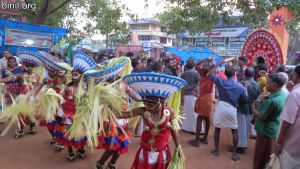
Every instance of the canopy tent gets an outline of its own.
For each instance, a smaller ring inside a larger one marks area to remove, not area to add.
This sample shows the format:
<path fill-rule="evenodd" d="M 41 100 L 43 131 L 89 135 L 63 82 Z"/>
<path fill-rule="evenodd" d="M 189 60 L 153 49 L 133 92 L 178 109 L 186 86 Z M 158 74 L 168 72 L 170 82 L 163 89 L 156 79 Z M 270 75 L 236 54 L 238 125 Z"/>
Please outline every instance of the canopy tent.
<path fill-rule="evenodd" d="M 42 50 L 46 51 L 50 49 L 54 45 L 65 36 L 66 36 L 69 31 L 68 29 L 47 26 L 41 25 L 36 25 L 28 23 L 14 21 L 8 20 L 0 19 L 0 52 L 3 52 L 7 46 L 11 52 L 15 52 L 19 48 L 25 47 L 30 50 Z"/>
<path fill-rule="evenodd" d="M 186 52 L 189 53 L 193 58 L 194 56 L 194 60 L 199 60 L 211 57 L 214 57 L 216 63 L 217 63 L 224 59 L 224 58 L 214 52 L 208 48 L 204 48 L 200 49 L 201 48 L 194 48 L 196 49 L 192 49 Z"/>
<path fill-rule="evenodd" d="M 177 48 L 166 48 L 166 51 L 172 54 L 176 55 L 182 59 L 183 61 L 187 61 L 191 56 L 192 58 L 193 56 L 194 60 L 199 60 L 211 57 L 214 57 L 216 62 L 216 63 L 224 59 L 222 57 L 211 50 L 207 48 L 196 48 L 189 50 L 185 51 L 176 49 Z"/>
<path fill-rule="evenodd" d="M 188 60 L 190 56 L 186 51 L 180 50 L 179 49 L 166 47 L 166 49 L 165 47 L 166 51 L 170 53 L 179 57 L 184 61 Z"/>

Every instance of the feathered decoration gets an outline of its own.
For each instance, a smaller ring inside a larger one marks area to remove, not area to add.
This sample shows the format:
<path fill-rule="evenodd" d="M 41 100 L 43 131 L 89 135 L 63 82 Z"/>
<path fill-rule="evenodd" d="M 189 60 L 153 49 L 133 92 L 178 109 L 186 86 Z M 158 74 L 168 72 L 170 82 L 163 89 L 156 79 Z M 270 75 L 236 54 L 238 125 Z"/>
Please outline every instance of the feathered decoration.
<path fill-rule="evenodd" d="M 115 126 L 117 126 L 116 121 L 116 116 L 121 115 L 122 104 L 127 103 L 123 96 L 122 92 L 113 87 L 113 84 L 110 84 L 103 82 L 95 86 L 89 85 L 89 91 L 80 97 L 76 97 L 77 100 L 78 98 L 80 103 L 76 104 L 76 113 L 73 124 L 69 131 L 70 137 L 81 137 L 75 134 L 81 130 L 85 131 L 88 141 L 88 146 L 93 147 L 97 147 L 99 143 L 98 142 L 98 136 L 104 134 L 105 127 L 103 122 L 107 121 L 111 122 Z"/>
<path fill-rule="evenodd" d="M 43 79 L 45 78 L 45 74 L 46 70 L 43 66 L 37 66 L 33 68 L 32 72 L 39 75 L 39 78 L 40 76 L 42 80 Z"/>
<path fill-rule="evenodd" d="M 175 148 L 171 158 L 170 164 L 169 164 L 167 169 L 185 169 L 185 158 L 184 153 L 180 145 L 176 148 Z"/>
<path fill-rule="evenodd" d="M 88 128 L 88 120 L 87 120 L 90 114 L 92 108 L 91 102 L 88 100 L 90 99 L 87 92 L 84 90 L 83 83 L 83 77 L 82 77 L 78 85 L 75 102 L 76 100 L 76 110 L 73 123 L 72 122 L 72 126 L 68 132 L 69 133 L 69 137 L 72 139 L 78 140 L 83 137 L 86 136 L 87 132 L 86 133 L 85 129 Z"/>
<path fill-rule="evenodd" d="M 176 131 L 180 130 L 181 129 L 180 127 L 181 119 L 183 118 L 183 114 L 181 110 L 180 111 L 181 103 L 181 91 L 179 90 L 175 92 L 172 96 L 167 99 L 167 106 L 168 106 L 173 109 L 174 117 L 174 119 L 173 119 L 171 124 L 173 129 Z"/>
<path fill-rule="evenodd" d="M 122 56 L 124 57 L 120 57 L 120 62 L 121 62 L 126 59 L 128 60 L 128 61 L 122 69 L 119 74 L 119 75 L 121 78 L 126 75 L 130 74 L 132 71 L 132 67 L 130 58 L 126 57 Z"/>
<path fill-rule="evenodd" d="M 63 101 L 63 97 L 59 94 L 58 94 L 51 88 L 45 88 L 41 90 L 39 98 L 37 101 L 38 111 L 41 116 L 47 121 L 50 121 L 55 120 L 55 116 L 57 112 L 57 111 L 60 107 L 60 103 Z"/>
<path fill-rule="evenodd" d="M 10 121 L 9 125 L 7 127 L 1 135 L 3 136 L 4 135 L 8 132 L 13 123 L 17 123 L 20 128 L 20 123 L 26 124 L 24 123 L 20 117 L 21 115 L 27 117 L 31 117 L 29 118 L 33 121 L 35 121 L 34 116 L 36 109 L 35 105 L 31 102 L 28 94 L 26 95 L 20 95 L 15 99 L 12 97 L 11 96 L 13 103 L 5 108 L 0 115 L 0 121 L 5 122 Z"/>

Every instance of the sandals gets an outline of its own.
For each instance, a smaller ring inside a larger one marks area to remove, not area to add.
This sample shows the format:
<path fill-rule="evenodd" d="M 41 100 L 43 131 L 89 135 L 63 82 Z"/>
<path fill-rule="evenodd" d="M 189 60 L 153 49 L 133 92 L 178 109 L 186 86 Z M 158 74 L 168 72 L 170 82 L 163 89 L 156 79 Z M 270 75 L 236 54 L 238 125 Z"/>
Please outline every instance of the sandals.
<path fill-rule="evenodd" d="M 56 142 L 54 137 L 53 136 L 49 142 L 49 145 L 54 145 Z"/>
<path fill-rule="evenodd" d="M 76 157 L 75 153 L 71 152 L 73 153 L 68 153 L 67 159 L 70 161 L 73 161 Z"/>
<path fill-rule="evenodd" d="M 23 130 L 17 130 L 15 134 L 15 139 L 17 139 L 21 137 L 25 134 Z"/>
<path fill-rule="evenodd" d="M 106 169 L 117 169 L 116 165 L 114 164 L 110 164 L 112 163 L 108 162 Z"/>
<path fill-rule="evenodd" d="M 79 158 L 84 159 L 86 156 L 86 151 L 83 149 L 81 149 L 76 152 L 76 153 Z"/>
<path fill-rule="evenodd" d="M 65 147 L 61 145 L 56 143 L 55 146 L 55 151 L 58 152 L 62 152 L 62 151 L 64 148 Z"/>
<path fill-rule="evenodd" d="M 36 134 L 36 130 L 35 127 L 30 127 L 29 131 L 27 132 L 30 134 Z"/>
<path fill-rule="evenodd" d="M 104 165 L 101 165 L 98 160 L 96 164 L 96 169 L 104 169 Z"/>

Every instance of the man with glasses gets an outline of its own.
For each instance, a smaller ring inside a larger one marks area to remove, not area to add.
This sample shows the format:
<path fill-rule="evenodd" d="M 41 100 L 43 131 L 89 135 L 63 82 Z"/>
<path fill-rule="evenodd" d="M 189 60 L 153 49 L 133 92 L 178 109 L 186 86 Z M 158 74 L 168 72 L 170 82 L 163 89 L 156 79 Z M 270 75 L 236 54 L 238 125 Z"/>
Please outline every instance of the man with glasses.
<path fill-rule="evenodd" d="M 287 94 L 282 91 L 281 89 L 284 84 L 284 77 L 277 73 L 276 73 L 269 76 L 267 82 L 266 87 L 270 95 L 265 97 L 262 101 L 258 102 L 257 101 L 253 104 L 252 109 L 253 114 L 255 118 L 255 129 L 257 132 L 255 149 L 254 156 L 254 162 L 253 169 L 262 169 L 267 163 L 271 154 L 274 153 L 275 140 L 277 136 L 280 124 L 280 115 L 282 111 L 285 104 L 287 98 Z"/>

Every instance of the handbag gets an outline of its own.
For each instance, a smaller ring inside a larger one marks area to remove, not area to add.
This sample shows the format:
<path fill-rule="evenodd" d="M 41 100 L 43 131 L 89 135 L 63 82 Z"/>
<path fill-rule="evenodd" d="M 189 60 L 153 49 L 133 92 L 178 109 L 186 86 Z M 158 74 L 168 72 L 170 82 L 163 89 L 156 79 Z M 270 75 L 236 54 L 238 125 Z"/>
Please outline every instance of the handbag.
<path fill-rule="evenodd" d="M 270 159 L 266 166 L 265 165 L 265 169 L 282 169 L 280 161 L 280 157 L 274 154 L 273 153 L 270 157 Z"/>

